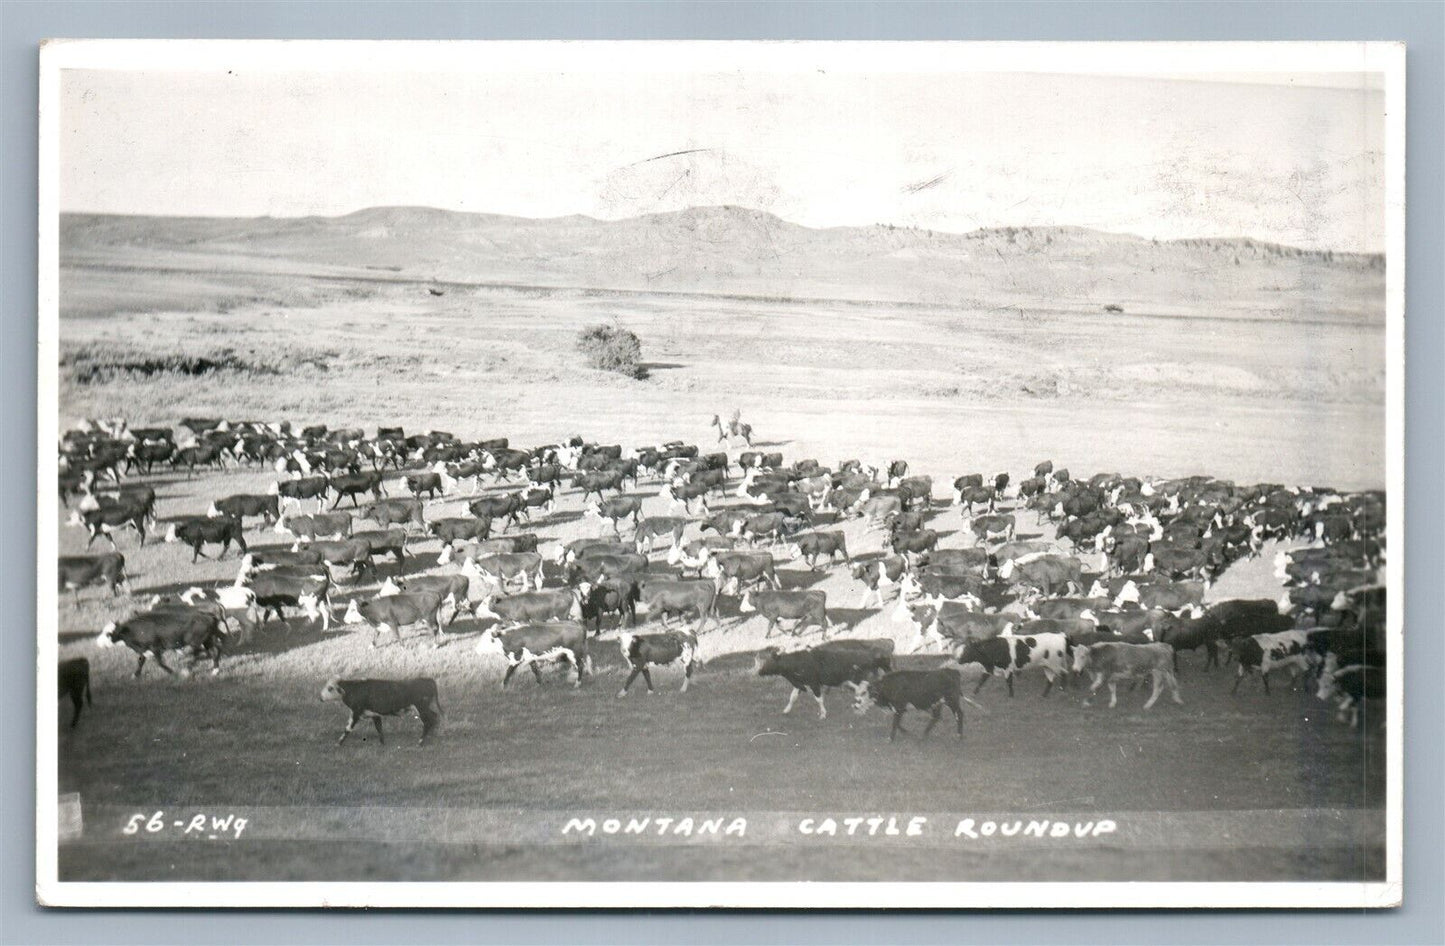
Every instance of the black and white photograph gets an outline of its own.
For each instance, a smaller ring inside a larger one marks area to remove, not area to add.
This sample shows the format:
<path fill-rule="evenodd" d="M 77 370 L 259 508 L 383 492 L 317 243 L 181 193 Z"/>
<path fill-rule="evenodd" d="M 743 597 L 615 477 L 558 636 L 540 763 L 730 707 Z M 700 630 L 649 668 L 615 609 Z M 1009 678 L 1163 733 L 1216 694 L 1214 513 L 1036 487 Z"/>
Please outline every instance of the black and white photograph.
<path fill-rule="evenodd" d="M 49 906 L 713 907 L 1388 907 L 1401 902 L 1404 299 L 1404 46 L 1389 43 L 434 42 L 54 40 L 41 47 L 40 120 L 37 898 Z"/>

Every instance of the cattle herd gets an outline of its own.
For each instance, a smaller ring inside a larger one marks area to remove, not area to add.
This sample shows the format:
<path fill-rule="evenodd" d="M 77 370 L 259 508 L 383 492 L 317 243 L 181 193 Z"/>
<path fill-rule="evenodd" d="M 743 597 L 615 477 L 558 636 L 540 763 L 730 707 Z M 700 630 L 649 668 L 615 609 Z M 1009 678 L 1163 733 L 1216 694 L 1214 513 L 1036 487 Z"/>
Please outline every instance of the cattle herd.
<path fill-rule="evenodd" d="M 806 690 L 826 718 L 825 690 L 847 686 L 858 714 L 875 705 L 893 712 L 892 740 L 910 707 L 931 713 L 926 735 L 947 708 L 963 733 L 963 673 L 982 670 L 972 692 L 999 676 L 1013 696 L 1016 676 L 1038 670 L 1046 697 L 1054 687 L 1087 683 L 1090 698 L 1106 685 L 1113 708 L 1120 683 L 1149 685 L 1148 710 L 1163 693 L 1179 703 L 1179 653 L 1204 651 L 1204 668 L 1233 663 L 1235 691 L 1247 675 L 1286 670 L 1338 707 L 1340 720 L 1358 726 L 1361 708 L 1385 695 L 1385 494 L 1232 482 L 1199 476 L 1163 481 L 1110 473 L 1079 479 L 1045 461 L 1027 476 L 964 474 L 951 482 L 951 503 L 902 460 L 871 466 L 855 459 L 828 466 L 750 449 L 733 456 L 678 442 L 629 450 L 581 439 L 517 450 L 504 438 L 468 442 L 440 430 L 422 434 L 189 418 L 174 427 L 131 427 L 123 421 L 89 421 L 62 435 L 58 492 L 92 547 L 103 539 L 110 551 L 59 558 L 59 590 L 128 596 L 130 615 L 99 630 L 98 644 L 133 651 L 138 679 L 148 660 L 169 674 L 168 656 L 221 670 L 224 658 L 277 620 L 303 615 L 329 632 L 333 621 L 371 631 L 371 646 L 402 643 L 402 630 L 421 626 L 439 648 L 460 616 L 484 622 L 474 649 L 505 659 L 504 688 L 524 666 L 543 684 L 542 665 L 560 662 L 578 688 L 593 671 L 589 649 L 609 626 L 630 673 L 618 697 L 660 665 L 681 668 L 685 692 L 699 662 L 699 639 L 723 626 L 721 602 L 743 622 L 756 614 L 785 642 L 756 654 L 757 673 L 791 685 L 785 713 Z M 162 539 L 190 549 L 190 561 L 233 554 L 239 568 L 233 582 L 202 582 L 172 595 L 135 596 L 127 578 L 123 544 L 154 542 L 161 502 L 153 475 L 249 467 L 277 472 L 269 492 L 215 497 L 205 514 L 170 519 Z M 321 700 L 342 702 L 351 713 L 342 740 L 360 721 L 415 713 L 431 738 L 444 714 L 434 678 L 318 680 Z M 819 588 L 785 589 L 777 567 L 789 560 L 818 570 L 848 569 L 866 609 L 872 601 L 897 635 L 857 638 Z M 1273 561 L 1280 597 L 1205 601 L 1212 583 L 1237 561 L 1259 556 L 1269 539 L 1293 544 Z M 72 727 L 90 700 L 89 661 L 79 656 L 59 665 L 60 695 L 73 701 Z M 599 536 L 562 543 L 523 530 L 561 514 L 595 519 Z M 849 549 L 840 523 L 861 519 L 873 550 Z M 645 517 L 640 484 L 655 484 L 669 514 Z M 461 495 L 468 515 L 436 518 L 427 505 Z M 419 545 L 440 543 L 436 567 L 409 571 Z M 1022 535 L 1048 520 L 1054 539 Z M 378 584 L 381 558 L 397 566 Z"/>

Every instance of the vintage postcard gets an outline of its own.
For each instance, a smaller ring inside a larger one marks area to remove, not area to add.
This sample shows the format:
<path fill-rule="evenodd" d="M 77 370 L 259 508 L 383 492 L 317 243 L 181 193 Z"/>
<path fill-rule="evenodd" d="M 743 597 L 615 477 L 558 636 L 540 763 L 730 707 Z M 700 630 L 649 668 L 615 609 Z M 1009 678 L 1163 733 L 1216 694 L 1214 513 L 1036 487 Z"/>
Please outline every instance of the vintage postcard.
<path fill-rule="evenodd" d="M 730 907 L 1384 907 L 1401 902 L 1404 47 L 1390 43 L 1278 44 L 54 41 L 41 48 L 37 897 L 55 906 Z"/>

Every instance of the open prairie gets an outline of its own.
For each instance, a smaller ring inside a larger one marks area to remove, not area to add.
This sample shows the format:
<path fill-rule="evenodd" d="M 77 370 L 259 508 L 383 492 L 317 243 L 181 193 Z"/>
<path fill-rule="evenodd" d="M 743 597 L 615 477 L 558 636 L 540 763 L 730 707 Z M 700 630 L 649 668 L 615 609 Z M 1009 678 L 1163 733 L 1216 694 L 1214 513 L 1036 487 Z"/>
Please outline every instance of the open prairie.
<path fill-rule="evenodd" d="M 805 231 L 725 211 L 597 236 L 597 221 L 503 223 L 380 211 L 333 221 L 158 221 L 139 218 L 68 218 L 62 254 L 60 383 L 61 427 L 91 416 L 170 425 L 186 415 L 447 431 L 525 446 L 574 436 L 631 447 L 677 439 L 712 447 L 711 415 L 739 410 L 761 448 L 793 458 L 909 460 L 910 472 L 933 475 L 944 547 L 972 544 L 944 485 L 961 473 L 1009 470 L 1017 482 L 1045 457 L 1083 477 L 1098 472 L 1376 489 L 1384 484 L 1382 267 L 1234 241 L 1182 246 L 1072 231 L 963 236 Z M 1183 656 L 1183 706 L 1129 692 L 1113 711 L 1024 675 L 1012 700 L 996 682 L 978 694 L 959 741 L 949 725 L 889 745 L 885 715 L 854 716 L 841 692 L 829 695 L 826 720 L 809 699 L 782 717 L 787 685 L 752 673 L 764 626 L 725 598 L 721 626 L 701 636 L 706 665 L 684 695 L 675 672 L 657 673 L 661 695 L 616 699 L 622 662 L 610 627 L 591 646 L 598 674 L 575 691 L 554 673 L 540 687 L 525 673 L 501 692 L 501 664 L 472 653 L 484 623 L 463 615 L 440 650 L 416 636 L 372 651 L 354 627 L 321 632 L 300 618 L 253 632 L 212 676 L 130 678 L 134 656 L 94 646 L 100 627 L 135 607 L 93 588 L 57 614 L 62 656 L 91 659 L 96 701 L 72 733 L 62 706 L 60 786 L 102 819 L 60 852 L 62 879 L 454 879 L 1343 880 L 1383 875 L 1384 738 L 1373 724 L 1354 733 L 1310 693 L 1251 681 L 1231 697 L 1233 677 Z M 1118 821 L 1134 840 L 1053 850 L 999 847 L 819 848 L 763 841 L 713 847 L 521 840 L 433 843 L 402 832 L 377 836 L 298 825 L 294 809 L 405 811 L 441 820 L 446 809 L 572 813 L 850 814 L 1007 812 Z M 414 747 L 415 722 L 388 720 L 386 746 L 361 731 L 336 748 L 345 713 L 316 699 L 323 680 L 332 675 L 437 677 L 447 718 L 434 746 Z M 796 561 L 779 570 L 784 588 L 819 588 L 851 636 L 915 640 L 892 608 L 858 608 L 862 588 L 840 568 L 814 573 Z M 235 561 L 190 563 L 188 548 L 121 537 L 137 596 L 233 579 Z M 250 810 L 252 835 L 228 842 L 124 838 L 119 830 L 132 813 Z M 229 493 L 264 492 L 275 472 L 251 470 L 154 476 L 162 524 Z M 637 381 L 588 369 L 573 344 L 580 328 L 613 321 L 640 336 L 650 376 Z M 1210 591 L 1211 599 L 1280 596 L 1268 545 L 1262 558 L 1236 564 Z M 548 543 L 605 534 L 571 489 L 533 528 Z M 437 541 L 419 540 L 384 574 L 436 572 Z M 884 535 L 852 521 L 842 527 L 855 560 L 878 557 Z M 465 511 L 465 495 L 427 503 L 428 520 Z M 667 513 L 656 483 L 642 480 L 646 515 Z M 61 555 L 83 550 L 82 530 L 60 525 Z M 1020 532 L 1052 537 L 1052 527 L 1020 511 Z M 370 583 L 344 586 L 338 600 L 375 593 Z M 948 658 L 923 652 L 899 663 L 935 666 Z M 251 528 L 253 545 L 283 539 Z M 683 262 L 663 272 L 669 245 Z M 842 265 L 837 240 L 857 251 Z"/>

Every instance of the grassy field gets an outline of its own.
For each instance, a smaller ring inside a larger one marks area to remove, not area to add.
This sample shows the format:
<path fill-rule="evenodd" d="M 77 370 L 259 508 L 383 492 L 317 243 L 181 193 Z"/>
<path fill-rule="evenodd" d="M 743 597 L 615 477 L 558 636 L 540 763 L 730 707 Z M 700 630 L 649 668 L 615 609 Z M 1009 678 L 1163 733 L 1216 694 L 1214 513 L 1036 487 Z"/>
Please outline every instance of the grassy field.
<path fill-rule="evenodd" d="M 1046 456 L 1074 471 L 1380 488 L 1384 481 L 1382 272 L 1374 263 L 1218 242 L 1182 246 L 1084 234 L 995 234 L 943 243 L 917 234 L 872 234 L 869 254 L 839 255 L 860 236 L 773 230 L 775 257 L 743 258 L 731 218 L 678 219 L 631 235 L 632 257 L 587 254 L 595 233 L 577 221 L 533 231 L 487 221 L 455 232 L 395 213 L 349 221 L 195 223 L 70 219 L 62 259 L 61 422 L 121 415 L 150 425 L 195 415 L 442 430 L 528 445 L 577 435 L 632 446 L 676 439 L 710 445 L 709 417 L 739 408 L 759 447 L 823 461 L 904 459 L 942 485 L 962 472 L 1027 471 Z M 1248 685 L 1233 698 L 1228 677 L 1185 655 L 1182 707 L 1164 701 L 1145 714 L 1140 693 L 1110 711 L 1025 677 L 1012 701 L 996 683 L 982 691 L 960 742 L 943 731 L 889 745 L 885 716 L 855 717 L 839 693 L 822 721 L 809 700 L 782 717 L 787 685 L 752 674 L 763 626 L 724 603 L 724 625 L 702 639 L 708 663 L 685 696 L 664 670 L 661 696 L 615 699 L 621 662 L 610 630 L 592 647 L 600 673 L 582 689 L 521 677 L 503 694 L 500 666 L 472 652 L 481 624 L 466 618 L 440 651 L 416 638 L 377 650 L 344 626 L 326 635 L 298 620 L 256 633 L 215 677 L 129 679 L 134 658 L 93 644 L 100 627 L 135 605 L 91 591 L 56 615 L 61 654 L 93 661 L 96 704 L 74 732 L 58 730 L 61 786 L 100 819 L 60 852 L 62 879 L 1357 879 L 1382 873 L 1383 735 L 1346 729 L 1310 694 Z M 1006 812 L 1116 818 L 1120 840 L 1060 850 L 849 846 L 819 858 L 817 846 L 765 839 L 709 847 L 513 838 L 441 844 L 347 827 L 333 835 L 266 811 L 302 809 L 370 816 L 384 809 L 504 811 L 689 814 Z M 391 722 L 385 748 L 358 734 L 336 749 L 345 713 L 316 699 L 327 676 L 436 676 L 448 717 L 435 747 L 414 748 L 415 723 Z M 124 811 L 255 809 L 250 838 L 201 844 L 120 836 Z M 138 592 L 168 591 L 234 577 L 234 561 L 190 563 L 188 550 L 121 540 Z M 579 328 L 614 322 L 641 336 L 650 377 L 636 381 L 589 370 L 572 344 Z M 857 609 L 862 590 L 838 569 L 816 575 L 787 564 L 784 587 L 820 587 L 851 635 L 910 637 L 887 613 Z M 203 511 L 216 495 L 264 491 L 274 473 L 156 476 L 162 518 Z M 1235 566 L 1211 597 L 1279 597 L 1266 559 Z M 558 541 L 601 532 L 570 492 L 536 531 Z M 941 509 L 933 523 L 949 547 L 969 544 L 956 510 Z M 685 247 L 677 274 L 638 277 L 669 246 Z M 882 536 L 845 526 L 854 557 L 877 553 Z M 416 544 L 406 571 L 435 571 L 436 542 Z M 1195 828 L 1197 818 L 1237 819 L 1233 835 Z M 60 526 L 61 554 L 81 550 L 80 530 Z M 458 514 L 463 498 L 428 504 L 428 518 Z M 648 514 L 665 512 L 654 485 L 642 484 Z M 173 368 L 206 359 L 222 367 L 194 375 Z M 1329 821 L 1329 830 L 1300 830 L 1300 813 Z M 1128 316 L 1101 313 L 1101 303 L 1122 300 Z"/>

